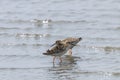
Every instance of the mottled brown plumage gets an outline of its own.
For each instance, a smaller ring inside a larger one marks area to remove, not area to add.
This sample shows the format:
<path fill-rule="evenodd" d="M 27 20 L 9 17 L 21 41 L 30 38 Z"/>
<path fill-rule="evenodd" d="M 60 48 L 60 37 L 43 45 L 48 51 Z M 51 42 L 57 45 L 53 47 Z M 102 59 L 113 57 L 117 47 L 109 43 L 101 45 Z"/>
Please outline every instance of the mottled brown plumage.
<path fill-rule="evenodd" d="M 67 42 L 71 43 L 71 49 L 75 46 L 76 46 L 77 43 L 81 40 L 82 40 L 81 36 L 80 38 L 75 38 L 69 37 L 71 38 L 67 38 L 61 41 L 63 42 Z"/>
<path fill-rule="evenodd" d="M 63 43 L 60 43 L 56 45 L 52 48 L 49 50 L 49 49 L 46 51 L 47 52 L 42 54 L 47 55 L 53 55 L 51 56 L 60 55 L 61 57 L 62 53 L 61 55 L 59 54 L 69 49 L 70 47 L 70 46 L 69 42 L 65 43 L 61 42 Z"/>
<path fill-rule="evenodd" d="M 65 43 L 66 42 L 60 42 L 60 44 L 58 40 L 58 45 L 53 46 L 53 49 L 52 47 L 49 51 L 48 49 L 45 53 L 42 54 L 47 55 L 49 55 L 54 56 L 53 61 L 54 63 L 55 58 L 58 57 L 59 57 L 61 63 L 62 61 L 61 56 L 65 54 L 69 49 L 70 47 L 70 43 L 69 42 Z"/>
<path fill-rule="evenodd" d="M 52 48 L 47 50 L 44 54 L 43 52 L 44 55 L 49 55 L 54 56 L 53 61 L 54 62 L 56 57 L 59 57 L 60 61 L 61 63 L 62 61 L 62 60 L 61 56 L 64 55 L 68 50 L 70 54 L 71 53 L 72 55 L 72 50 L 71 49 L 75 46 L 76 46 L 77 43 L 81 40 L 83 39 L 81 38 L 67 38 L 63 40 L 58 40 L 52 45 L 53 47 Z"/>
<path fill-rule="evenodd" d="M 72 49 L 75 45 L 76 46 L 77 43 L 81 40 L 82 40 L 81 36 L 80 38 L 74 38 L 70 37 L 62 40 L 57 40 L 52 46 L 54 45 L 58 45 L 64 43 L 70 43 L 70 47 L 69 48 L 71 49 L 68 50 L 71 56 L 72 54 Z"/>

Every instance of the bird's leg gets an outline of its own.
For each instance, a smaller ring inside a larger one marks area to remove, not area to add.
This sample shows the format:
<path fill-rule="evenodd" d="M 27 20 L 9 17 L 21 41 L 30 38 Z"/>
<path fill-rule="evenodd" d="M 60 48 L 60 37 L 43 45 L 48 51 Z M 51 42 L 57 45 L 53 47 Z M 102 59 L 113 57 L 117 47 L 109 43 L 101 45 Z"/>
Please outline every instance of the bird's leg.
<path fill-rule="evenodd" d="M 56 56 L 54 56 L 53 59 L 53 63 L 54 63 Z"/>
<path fill-rule="evenodd" d="M 72 49 L 69 49 L 68 53 L 69 51 L 69 55 L 72 55 Z"/>
<path fill-rule="evenodd" d="M 62 63 L 62 59 L 63 58 L 59 57 L 60 61 L 60 63 Z"/>

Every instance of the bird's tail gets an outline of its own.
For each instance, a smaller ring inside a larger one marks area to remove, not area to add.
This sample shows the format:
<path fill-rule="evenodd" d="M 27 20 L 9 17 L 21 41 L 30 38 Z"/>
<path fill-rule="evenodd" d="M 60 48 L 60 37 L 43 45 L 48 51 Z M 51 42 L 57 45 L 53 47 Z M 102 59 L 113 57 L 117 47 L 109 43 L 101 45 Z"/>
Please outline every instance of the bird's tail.
<path fill-rule="evenodd" d="M 43 55 L 49 55 L 49 53 L 43 53 Z"/>
<path fill-rule="evenodd" d="M 46 52 L 44 53 L 42 54 L 44 55 L 51 55 L 53 53 Z"/>

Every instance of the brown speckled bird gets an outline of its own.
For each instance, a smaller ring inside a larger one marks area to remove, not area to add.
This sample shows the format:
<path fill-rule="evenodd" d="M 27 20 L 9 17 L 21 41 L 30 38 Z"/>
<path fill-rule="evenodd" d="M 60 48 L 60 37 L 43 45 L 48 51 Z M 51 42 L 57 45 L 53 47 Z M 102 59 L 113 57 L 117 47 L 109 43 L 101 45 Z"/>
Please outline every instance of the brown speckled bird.
<path fill-rule="evenodd" d="M 53 46 L 50 50 L 48 50 L 44 53 L 42 54 L 47 55 L 55 56 L 53 58 L 53 64 L 54 62 L 56 57 L 59 57 L 60 61 L 61 64 L 62 60 L 61 56 L 65 54 L 71 47 L 71 43 L 70 42 L 66 42 L 56 41 L 57 45 Z"/>
<path fill-rule="evenodd" d="M 57 40 L 52 46 L 61 44 L 62 43 L 70 43 L 70 48 L 68 50 L 69 54 L 72 55 L 72 49 L 75 45 L 76 46 L 77 43 L 82 40 L 81 36 L 80 38 L 74 38 L 70 37 L 62 40 Z"/>

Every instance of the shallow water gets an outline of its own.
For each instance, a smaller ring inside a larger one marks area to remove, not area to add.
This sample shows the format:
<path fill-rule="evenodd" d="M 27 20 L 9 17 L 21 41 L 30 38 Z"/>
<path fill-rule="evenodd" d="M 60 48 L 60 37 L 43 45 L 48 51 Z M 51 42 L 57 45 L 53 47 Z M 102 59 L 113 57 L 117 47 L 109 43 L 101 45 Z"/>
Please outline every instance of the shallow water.
<path fill-rule="evenodd" d="M 120 10 L 120 0 L 48 0 L 18 0 L 20 1 L 14 0 L 1 0 L 0 5 L 0 80 L 44 80 L 89 80 L 119 80 L 120 78 L 120 21 L 119 15 Z M 83 39 L 77 46 L 73 48 L 73 57 L 67 56 L 63 56 L 63 63 L 60 64 L 58 58 L 54 65 L 52 62 L 52 57 L 43 55 L 41 54 L 44 52 L 57 40 L 66 38 L 69 37 L 82 37 Z M 48 23 L 43 23 L 43 20 L 47 19 L 52 21 Z"/>

